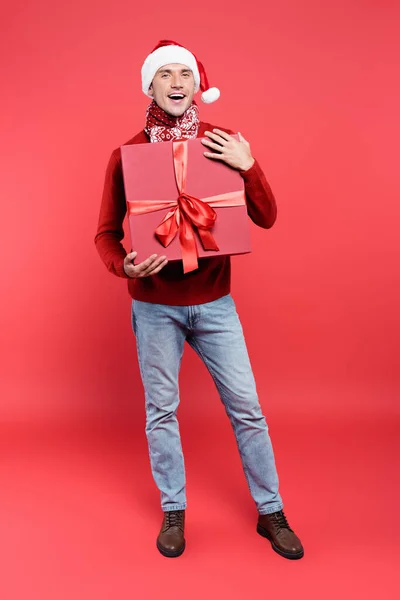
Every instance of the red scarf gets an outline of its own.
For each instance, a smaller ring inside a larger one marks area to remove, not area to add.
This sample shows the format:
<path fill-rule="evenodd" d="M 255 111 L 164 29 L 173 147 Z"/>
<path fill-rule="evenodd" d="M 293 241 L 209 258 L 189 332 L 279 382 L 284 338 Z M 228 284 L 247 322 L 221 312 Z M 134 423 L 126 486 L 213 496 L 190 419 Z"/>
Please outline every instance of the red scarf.
<path fill-rule="evenodd" d="M 199 116 L 198 106 L 193 102 L 181 117 L 174 117 L 169 115 L 156 104 L 154 99 L 148 107 L 146 113 L 146 120 L 145 131 L 150 138 L 151 143 L 169 141 L 180 139 L 189 139 L 196 138 L 198 133 L 200 121 Z"/>

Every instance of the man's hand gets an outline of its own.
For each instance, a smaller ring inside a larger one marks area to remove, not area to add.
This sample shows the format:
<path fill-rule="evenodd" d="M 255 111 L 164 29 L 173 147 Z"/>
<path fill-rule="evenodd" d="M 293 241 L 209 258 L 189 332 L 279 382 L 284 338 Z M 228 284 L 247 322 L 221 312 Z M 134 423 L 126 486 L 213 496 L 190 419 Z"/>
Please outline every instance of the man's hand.
<path fill-rule="evenodd" d="M 204 155 L 208 158 L 216 160 L 221 160 L 233 168 L 245 171 L 251 168 L 254 163 L 249 144 L 239 132 L 239 141 L 234 138 L 230 135 L 218 129 L 214 129 L 213 132 L 206 131 L 205 134 L 208 139 L 202 138 L 202 144 L 217 152 L 205 152 Z"/>
<path fill-rule="evenodd" d="M 154 275 L 160 271 L 168 262 L 167 258 L 163 256 L 158 257 L 157 254 L 152 255 L 144 261 L 134 266 L 134 261 L 137 255 L 137 252 L 131 252 L 124 258 L 124 272 L 131 278 L 139 278 Z"/>

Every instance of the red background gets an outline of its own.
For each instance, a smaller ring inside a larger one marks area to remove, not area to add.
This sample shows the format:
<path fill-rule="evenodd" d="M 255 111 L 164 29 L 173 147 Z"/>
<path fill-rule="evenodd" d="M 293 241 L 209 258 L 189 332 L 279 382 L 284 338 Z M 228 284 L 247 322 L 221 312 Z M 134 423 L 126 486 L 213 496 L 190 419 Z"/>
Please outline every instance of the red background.
<path fill-rule="evenodd" d="M 308 598 L 375 597 L 385 589 L 388 598 L 396 597 L 393 569 L 400 530 L 392 509 L 399 501 L 398 467 L 400 290 L 399 265 L 399 86 L 398 5 L 395 1 L 277 2 L 215 3 L 152 3 L 74 1 L 63 4 L 46 1 L 25 4 L 19 0 L 2 10 L 1 36 L 2 76 L 0 105 L 2 178 L 1 442 L 5 476 L 1 501 L 3 598 L 152 598 L 158 595 L 195 599 L 205 597 L 264 598 L 267 593 Z M 110 153 L 142 128 L 147 101 L 140 90 L 140 66 L 152 47 L 162 38 L 176 39 L 197 54 L 206 67 L 211 84 L 222 89 L 218 103 L 201 107 L 202 119 L 243 132 L 277 196 L 279 215 L 272 231 L 252 229 L 254 253 L 233 260 L 233 292 L 242 319 L 263 406 L 270 424 L 288 517 L 307 548 L 304 560 L 294 564 L 275 555 L 254 532 L 256 515 L 246 487 L 230 427 L 205 369 L 189 350 L 182 367 L 180 417 L 188 474 L 188 548 L 181 560 L 167 561 L 154 548 L 160 520 L 158 494 L 150 476 L 144 432 L 144 407 L 130 324 L 130 304 L 125 282 L 107 273 L 93 244 L 105 169 Z"/>

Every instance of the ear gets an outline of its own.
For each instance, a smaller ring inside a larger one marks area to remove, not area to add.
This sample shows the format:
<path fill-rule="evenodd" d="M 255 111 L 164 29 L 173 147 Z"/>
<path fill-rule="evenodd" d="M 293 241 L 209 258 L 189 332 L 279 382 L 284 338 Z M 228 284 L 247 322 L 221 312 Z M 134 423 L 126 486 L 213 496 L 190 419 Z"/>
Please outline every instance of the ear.
<path fill-rule="evenodd" d="M 153 88 L 152 84 L 151 84 L 148 91 L 149 96 L 154 97 Z"/>

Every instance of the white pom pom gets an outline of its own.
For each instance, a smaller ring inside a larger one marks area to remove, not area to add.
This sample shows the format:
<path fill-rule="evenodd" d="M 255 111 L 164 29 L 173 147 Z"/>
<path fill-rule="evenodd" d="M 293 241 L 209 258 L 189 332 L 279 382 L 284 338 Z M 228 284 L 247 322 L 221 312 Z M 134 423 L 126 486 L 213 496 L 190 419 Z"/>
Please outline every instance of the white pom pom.
<path fill-rule="evenodd" d="M 205 103 L 212 103 L 217 100 L 220 96 L 220 91 L 217 87 L 212 87 L 202 93 L 201 98 L 201 100 Z"/>

